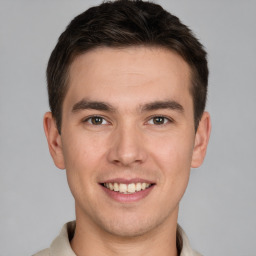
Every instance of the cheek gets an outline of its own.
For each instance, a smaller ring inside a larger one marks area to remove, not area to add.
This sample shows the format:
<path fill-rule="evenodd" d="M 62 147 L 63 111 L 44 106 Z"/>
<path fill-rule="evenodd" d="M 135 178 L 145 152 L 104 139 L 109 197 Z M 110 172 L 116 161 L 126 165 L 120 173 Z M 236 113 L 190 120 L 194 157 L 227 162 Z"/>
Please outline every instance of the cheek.
<path fill-rule="evenodd" d="M 159 136 L 156 141 L 151 140 L 151 153 L 156 162 L 160 165 L 166 170 L 171 170 L 175 171 L 176 169 L 181 171 L 185 168 L 186 169 L 190 169 L 191 159 L 192 161 L 193 145 L 193 139 L 189 136 L 179 136 L 179 134 L 173 134 L 175 135 L 165 136 L 161 138 Z"/>
<path fill-rule="evenodd" d="M 91 169 L 101 158 L 104 153 L 104 147 L 102 143 L 103 140 L 99 140 L 96 136 L 89 136 L 84 133 L 77 133 L 73 132 L 75 133 L 66 134 L 65 138 L 63 142 L 63 152 L 65 160 L 66 167 L 67 170 L 72 168 L 72 170 L 77 171 L 81 169 Z"/>
<path fill-rule="evenodd" d="M 98 141 L 92 137 L 88 136 L 83 136 L 83 134 L 75 135 L 79 133 L 75 133 L 65 134 L 62 145 L 63 145 L 63 151 L 65 162 L 68 183 L 73 194 L 75 198 L 81 194 L 83 194 L 83 191 L 86 190 L 90 191 L 90 187 L 95 183 L 97 172 L 97 170 L 101 168 L 99 164 L 103 163 L 103 158 L 104 154 L 102 144 L 99 139 Z"/>
<path fill-rule="evenodd" d="M 170 136 L 163 139 L 161 145 L 156 152 L 152 150 L 152 156 L 160 171 L 161 169 L 162 180 L 160 181 L 163 186 L 163 192 L 167 194 L 173 194 L 173 200 L 178 202 L 184 193 L 188 183 L 190 172 L 190 167 L 192 158 L 193 146 L 193 140 L 188 136 L 180 136 Z"/>
<path fill-rule="evenodd" d="M 69 137 L 70 142 L 69 144 L 67 139 L 66 143 L 64 153 L 66 165 L 66 169 L 67 181 L 71 192 L 75 200 L 77 205 L 82 208 L 86 205 L 87 209 L 88 210 L 93 208 L 97 201 L 93 200 L 95 197 L 94 189 L 95 190 L 97 170 L 100 169 L 99 163 L 101 163 L 100 156 L 101 153 L 95 144 L 92 144 L 90 140 L 80 139 Z"/>

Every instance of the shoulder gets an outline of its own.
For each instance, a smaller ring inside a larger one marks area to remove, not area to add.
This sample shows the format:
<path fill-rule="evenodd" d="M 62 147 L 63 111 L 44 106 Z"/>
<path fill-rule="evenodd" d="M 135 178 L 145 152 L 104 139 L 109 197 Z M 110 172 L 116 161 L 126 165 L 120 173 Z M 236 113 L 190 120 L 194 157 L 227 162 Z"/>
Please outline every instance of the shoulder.
<path fill-rule="evenodd" d="M 197 256 L 203 256 L 203 255 L 196 251 L 193 251 L 194 254 L 192 255 Z"/>
<path fill-rule="evenodd" d="M 31 256 L 50 256 L 50 250 L 49 249 L 46 249 L 42 250 L 37 253 Z"/>
<path fill-rule="evenodd" d="M 183 229 L 178 225 L 178 226 L 177 230 L 180 236 L 181 236 L 182 244 L 182 250 L 180 254 L 180 256 L 202 256 L 201 254 L 194 250 L 192 248 L 190 245 L 189 240 L 185 233 Z"/>
<path fill-rule="evenodd" d="M 52 242 L 49 248 L 41 251 L 31 256 L 62 256 L 67 255 L 72 256 L 76 256 L 72 249 L 70 245 L 70 238 L 73 237 L 75 229 L 76 223 L 75 221 L 71 221 L 73 222 L 69 222 L 64 225 L 60 233 Z"/>

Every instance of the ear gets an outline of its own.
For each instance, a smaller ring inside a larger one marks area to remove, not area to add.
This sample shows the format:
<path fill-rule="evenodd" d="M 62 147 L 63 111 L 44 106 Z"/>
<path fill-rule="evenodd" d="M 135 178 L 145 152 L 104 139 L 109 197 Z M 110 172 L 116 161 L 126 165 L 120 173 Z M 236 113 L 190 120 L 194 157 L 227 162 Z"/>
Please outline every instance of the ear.
<path fill-rule="evenodd" d="M 204 112 L 198 126 L 195 138 L 195 142 L 193 152 L 191 166 L 192 168 L 196 168 L 200 166 L 203 162 L 204 158 L 206 154 L 207 147 L 210 135 L 211 129 L 211 125 L 210 116 L 208 112 Z"/>
<path fill-rule="evenodd" d="M 64 160 L 62 148 L 61 136 L 58 131 L 57 128 L 55 120 L 53 117 L 51 112 L 47 112 L 44 116 L 44 117 L 43 121 L 45 134 L 47 139 L 48 143 L 49 150 L 55 164 L 59 169 L 65 169 L 65 165 Z"/>

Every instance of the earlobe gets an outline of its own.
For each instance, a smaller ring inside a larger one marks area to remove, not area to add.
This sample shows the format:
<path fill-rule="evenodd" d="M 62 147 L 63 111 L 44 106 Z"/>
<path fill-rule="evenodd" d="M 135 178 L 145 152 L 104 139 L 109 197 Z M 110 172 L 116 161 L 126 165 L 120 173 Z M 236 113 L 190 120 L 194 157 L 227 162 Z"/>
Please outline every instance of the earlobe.
<path fill-rule="evenodd" d="M 196 168 L 200 166 L 203 162 L 204 158 L 205 157 L 209 139 L 211 130 L 211 125 L 210 116 L 208 112 L 204 112 L 199 124 L 196 134 L 195 138 L 195 142 L 193 152 L 191 166 L 192 168 Z"/>
<path fill-rule="evenodd" d="M 49 150 L 55 164 L 59 169 L 65 169 L 64 159 L 62 149 L 61 137 L 57 129 L 55 120 L 53 117 L 51 112 L 46 112 L 48 113 L 45 113 L 43 121 L 45 134 L 47 139 Z"/>

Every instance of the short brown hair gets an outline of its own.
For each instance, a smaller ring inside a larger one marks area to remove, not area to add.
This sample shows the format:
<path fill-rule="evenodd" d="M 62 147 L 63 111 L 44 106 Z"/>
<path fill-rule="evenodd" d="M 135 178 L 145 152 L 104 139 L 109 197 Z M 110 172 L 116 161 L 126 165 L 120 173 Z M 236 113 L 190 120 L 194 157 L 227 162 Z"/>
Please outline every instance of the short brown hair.
<path fill-rule="evenodd" d="M 73 60 L 79 55 L 97 47 L 105 46 L 110 47 L 149 46 L 163 47 L 178 53 L 190 66 L 192 73 L 192 85 L 190 89 L 193 99 L 194 111 L 195 129 L 197 129 L 198 124 L 205 108 L 207 92 L 208 76 L 208 69 L 206 56 L 206 52 L 201 44 L 188 27 L 181 23 L 177 17 L 164 10 L 161 6 L 156 4 L 139 0 L 119 0 L 106 2 L 91 8 L 74 18 L 61 35 L 49 59 L 47 70 L 47 75 L 48 91 L 50 108 L 55 119 L 59 133 L 61 133 L 62 106 L 68 87 L 68 80 L 69 68 Z"/>

